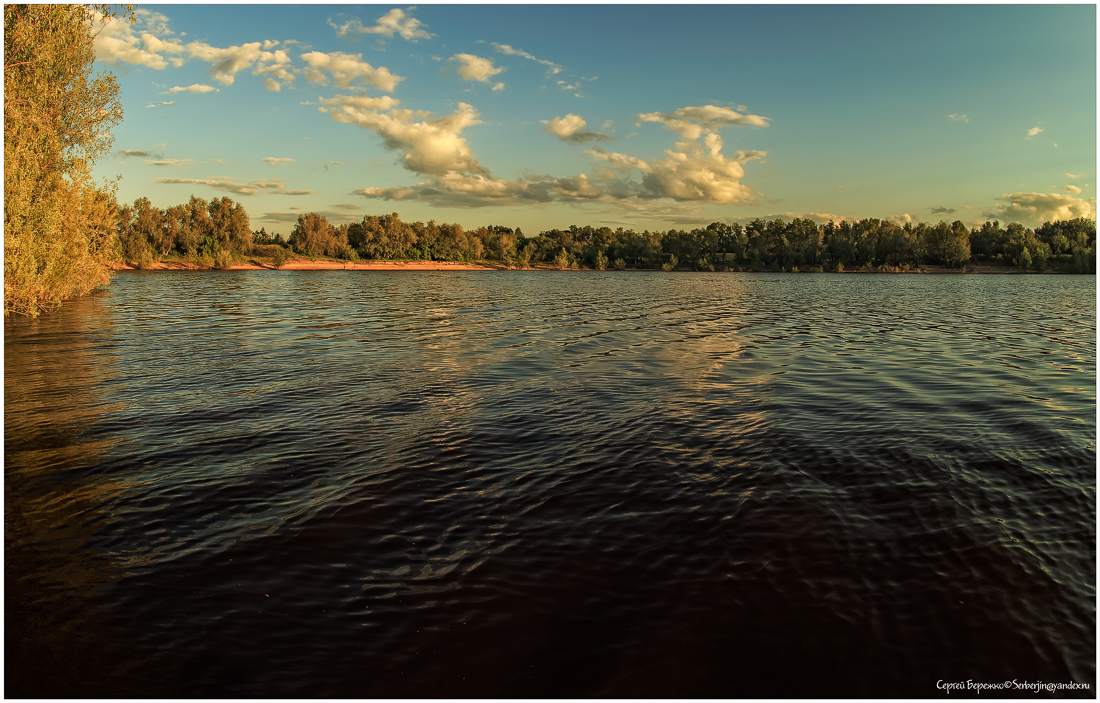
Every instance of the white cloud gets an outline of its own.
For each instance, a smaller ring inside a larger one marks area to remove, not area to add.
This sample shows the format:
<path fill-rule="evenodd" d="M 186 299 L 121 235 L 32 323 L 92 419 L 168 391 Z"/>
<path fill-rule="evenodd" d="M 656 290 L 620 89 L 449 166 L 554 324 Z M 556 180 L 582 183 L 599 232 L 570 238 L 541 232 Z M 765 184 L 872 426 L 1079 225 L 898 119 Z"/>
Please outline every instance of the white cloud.
<path fill-rule="evenodd" d="M 168 66 L 169 61 L 157 51 L 175 53 L 182 50 L 178 42 L 166 42 L 156 38 L 153 34 L 146 32 L 139 36 L 128 22 L 117 18 L 105 18 L 100 14 L 91 23 L 91 30 L 95 33 L 93 44 L 97 60 L 108 65 L 117 65 L 123 62 L 161 70 Z"/>
<path fill-rule="evenodd" d="M 289 207 L 290 212 L 267 212 L 255 219 L 259 222 L 277 223 L 281 224 L 285 223 L 290 224 L 296 223 L 300 214 L 301 208 L 295 207 Z M 350 214 L 336 210 L 321 211 L 316 211 L 316 214 L 323 216 L 332 224 L 339 224 L 350 223 L 359 221 L 359 216 Z"/>
<path fill-rule="evenodd" d="M 338 87 L 349 87 L 351 81 L 358 79 L 360 83 L 365 83 L 387 92 L 392 92 L 398 83 L 404 80 L 404 77 L 394 75 L 385 67 L 375 68 L 362 60 L 362 54 L 348 54 L 341 52 L 326 53 L 314 51 L 303 54 L 299 57 L 308 64 L 309 68 L 305 70 L 305 79 L 316 84 L 327 85 L 326 72 L 331 74 L 334 84 Z"/>
<path fill-rule="evenodd" d="M 406 201 L 424 201 L 436 206 L 471 207 L 550 203 L 555 201 L 568 202 L 598 201 L 604 195 L 602 190 L 590 182 L 584 173 L 574 177 L 558 178 L 547 176 L 535 177 L 522 180 L 503 180 L 484 174 L 474 175 L 451 173 L 429 182 L 407 187 L 388 188 L 368 187 L 357 190 L 353 193 L 374 199 Z"/>
<path fill-rule="evenodd" d="M 328 107 L 338 107 L 346 105 L 361 111 L 387 111 L 397 106 L 401 102 L 390 96 L 384 96 L 373 98 L 363 94 L 339 95 L 332 98 L 319 97 L 319 104 Z"/>
<path fill-rule="evenodd" d="M 273 52 L 262 51 L 257 61 L 257 65 L 251 74 L 255 76 L 265 76 L 263 82 L 266 88 L 274 92 L 279 92 L 283 84 L 288 84 L 296 78 L 291 71 L 291 60 L 284 50 L 277 50 Z M 264 41 L 267 47 L 268 41 Z"/>
<path fill-rule="evenodd" d="M 350 33 L 369 34 L 378 34 L 391 37 L 396 33 L 407 41 L 416 42 L 417 39 L 431 39 L 434 35 L 420 28 L 423 24 L 418 20 L 409 16 L 402 9 L 394 8 L 378 19 L 376 25 L 368 27 L 363 25 L 359 19 L 355 18 L 350 19 L 340 26 L 329 19 L 328 23 L 337 30 L 337 36 L 344 37 Z M 414 7 L 407 8 L 410 12 L 416 8 Z"/>
<path fill-rule="evenodd" d="M 451 173 L 486 173 L 486 169 L 475 159 L 465 139 L 458 135 L 468 126 L 481 124 L 477 110 L 468 104 L 460 102 L 454 114 L 416 122 L 413 118 L 430 118 L 429 112 L 395 109 L 386 114 L 364 111 L 346 103 L 338 107 L 320 107 L 320 111 L 328 113 L 333 121 L 355 124 L 362 128 L 372 130 L 380 136 L 386 149 L 403 153 L 400 161 L 405 168 L 419 174 L 438 177 Z"/>
<path fill-rule="evenodd" d="M 563 117 L 556 117 L 550 120 L 540 120 L 541 123 L 547 125 L 542 132 L 552 134 L 562 141 L 578 143 L 612 139 L 610 136 L 599 132 L 581 131 L 586 125 L 586 121 L 578 115 L 570 113 Z"/>
<path fill-rule="evenodd" d="M 631 156 L 607 151 L 598 146 L 591 150 L 586 150 L 583 152 L 598 161 L 607 162 L 611 168 L 623 175 L 629 175 L 630 171 L 637 170 L 646 173 L 652 172 L 652 168 L 645 160 Z"/>
<path fill-rule="evenodd" d="M 512 55 L 519 56 L 526 59 L 531 60 L 549 67 L 549 76 L 560 72 L 562 68 L 553 62 L 538 58 L 525 51 L 513 47 L 509 45 L 493 42 L 492 45 L 498 52 L 507 55 Z"/>
<path fill-rule="evenodd" d="M 121 150 L 117 153 L 122 156 L 147 157 L 152 155 L 143 150 Z"/>
<path fill-rule="evenodd" d="M 1078 194 L 1082 192 L 1082 188 L 1072 185 L 1061 186 L 1062 189 L 1072 194 Z"/>
<path fill-rule="evenodd" d="M 505 83 L 501 82 L 496 82 L 492 87 L 492 91 L 497 92 L 503 91 L 505 88 Z"/>
<path fill-rule="evenodd" d="M 636 117 L 638 122 L 660 122 L 686 139 L 697 139 L 706 131 L 714 131 L 724 127 L 738 125 L 749 125 L 767 128 L 769 118 L 756 115 L 738 113 L 733 109 L 710 105 L 680 108 L 671 113 L 661 113 L 657 112 L 640 114 Z"/>
<path fill-rule="evenodd" d="M 182 166 L 194 163 L 194 159 L 169 159 L 147 159 L 142 162 L 145 165 L 162 166 L 175 167 Z"/>
<path fill-rule="evenodd" d="M 1075 174 L 1067 173 L 1066 172 L 1065 176 L 1071 179 L 1076 179 L 1081 177 L 1085 174 L 1084 173 L 1080 172 Z"/>
<path fill-rule="evenodd" d="M 252 42 L 237 46 L 232 46 L 225 48 L 217 48 L 201 42 L 193 42 L 185 46 L 188 53 L 191 57 L 213 64 L 207 72 L 214 80 L 226 85 L 230 85 L 234 82 L 236 73 L 253 66 L 261 57 L 261 42 Z"/>
<path fill-rule="evenodd" d="M 457 61 L 461 64 L 456 70 L 460 77 L 469 81 L 488 82 L 491 77 L 503 72 L 505 68 L 497 68 L 492 65 L 492 61 L 472 54 L 460 53 L 453 56 L 448 60 Z"/>
<path fill-rule="evenodd" d="M 175 101 L 160 101 L 152 104 L 146 105 L 146 108 L 152 108 L 169 105 L 174 104 Z"/>
<path fill-rule="evenodd" d="M 1044 131 L 1044 130 L 1037 126 L 1032 128 L 1027 131 L 1027 138 L 1033 137 L 1040 133 Z"/>
<path fill-rule="evenodd" d="M 959 115 L 961 114 L 951 114 L 946 116 L 953 121 L 960 121 L 965 123 L 969 121 L 969 117 L 965 114 Z"/>
<path fill-rule="evenodd" d="M 298 195 L 313 194 L 315 191 L 305 190 L 287 191 L 282 180 L 278 179 L 259 179 L 242 182 L 234 178 L 226 177 L 218 177 L 205 179 L 173 178 L 160 178 L 154 179 L 154 183 L 163 184 L 176 184 L 203 185 L 219 191 L 233 193 L 238 195 L 255 196 L 262 190 L 267 190 L 278 195 Z"/>
<path fill-rule="evenodd" d="M 1093 216 L 1094 210 L 1089 201 L 1067 195 L 1052 193 L 1014 193 L 1002 195 L 1000 199 L 1004 204 L 998 203 L 991 212 L 983 213 L 985 217 L 994 217 L 1003 222 L 1019 222 L 1026 225 L 1037 226 L 1047 221 L 1062 220 Z"/>
<path fill-rule="evenodd" d="M 193 84 L 189 86 L 176 86 L 171 88 L 163 93 L 161 94 L 171 94 L 185 92 L 193 94 L 199 93 L 218 92 L 220 89 L 204 84 Z"/>
<path fill-rule="evenodd" d="M 139 8 L 134 10 L 135 26 L 158 35 L 172 35 L 175 33 L 168 26 L 168 18 L 163 14 L 153 11 Z"/>
<path fill-rule="evenodd" d="M 273 165 L 277 165 L 290 162 L 294 162 L 296 160 L 292 158 L 280 157 L 265 157 L 260 160 L 264 163 Z"/>
<path fill-rule="evenodd" d="M 766 157 L 767 151 L 737 151 L 729 158 L 722 153 L 723 139 L 708 128 L 745 123 L 766 125 L 765 118 L 741 115 L 724 108 L 687 108 L 672 114 L 672 121 L 693 122 L 691 130 L 674 123 L 670 128 L 703 138 L 675 143 L 664 158 L 648 160 L 595 148 L 585 152 L 598 162 L 595 173 L 560 178 L 547 175 L 527 175 L 515 181 L 496 178 L 476 159 L 461 133 L 466 127 L 482 123 L 475 107 L 461 102 L 453 114 L 435 118 L 426 112 L 394 108 L 385 113 L 377 103 L 352 104 L 352 95 L 327 100 L 319 109 L 334 121 L 354 124 L 377 133 L 386 149 L 400 152 L 399 164 L 427 179 L 412 186 L 386 187 L 368 186 L 354 192 L 364 197 L 400 201 L 420 201 L 439 206 L 472 207 L 556 202 L 609 204 L 632 211 L 653 208 L 642 203 L 664 200 L 697 203 L 729 204 L 755 202 L 757 194 L 741 181 L 745 174 L 743 164 Z M 583 131 L 586 121 L 572 113 L 544 121 L 545 131 L 564 141 L 583 142 L 607 136 Z M 641 174 L 641 180 L 630 179 L 635 170 Z"/>
<path fill-rule="evenodd" d="M 767 156 L 763 151 L 737 152 L 733 160 L 726 159 L 721 153 L 721 138 L 712 133 L 707 136 L 705 151 L 697 142 L 681 142 L 674 145 L 678 150 L 666 150 L 667 158 L 651 161 L 652 171 L 644 176 L 642 197 L 660 198 L 667 197 L 680 201 L 702 201 L 721 204 L 751 202 L 755 200 L 750 188 L 739 182 L 744 175 L 742 163 Z"/>

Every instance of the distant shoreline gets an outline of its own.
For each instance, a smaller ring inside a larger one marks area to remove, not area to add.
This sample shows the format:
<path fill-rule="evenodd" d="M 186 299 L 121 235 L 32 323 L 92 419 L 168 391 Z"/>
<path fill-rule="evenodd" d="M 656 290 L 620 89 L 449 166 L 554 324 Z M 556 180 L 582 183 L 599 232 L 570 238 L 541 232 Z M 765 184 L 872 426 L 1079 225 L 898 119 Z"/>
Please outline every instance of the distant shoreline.
<path fill-rule="evenodd" d="M 271 263 L 256 261 L 234 263 L 227 268 L 218 268 L 208 264 L 182 261 L 153 262 L 140 266 L 133 262 L 125 262 L 112 267 L 112 271 L 149 271 L 276 270 L 309 271 L 343 270 L 356 271 L 494 271 L 498 270 L 549 271 L 563 270 L 582 271 L 596 271 L 596 269 L 562 269 L 552 266 L 533 266 L 523 267 L 489 263 L 482 264 L 436 261 L 336 261 L 302 259 L 295 261 L 289 261 L 278 267 Z M 755 272 L 772 274 L 789 273 L 847 273 L 870 274 L 880 273 L 895 274 L 947 274 L 951 275 L 974 274 L 1025 275 L 1018 267 L 975 265 L 964 270 L 932 265 L 927 265 L 906 271 L 895 271 L 863 268 L 840 271 L 787 271 L 764 269 Z M 1030 270 L 1026 274 L 1053 274 L 1072 275 L 1050 270 L 1042 272 Z M 686 267 L 673 269 L 673 272 L 696 272 Z M 627 271 L 659 271 L 659 269 L 623 269 Z"/>
<path fill-rule="evenodd" d="M 174 271 L 195 270 L 199 271 L 220 270 L 399 270 L 494 270 L 491 266 L 453 262 L 423 261 L 351 261 L 347 262 L 316 260 L 299 260 L 287 262 L 278 267 L 270 263 L 251 261 L 243 263 L 235 263 L 226 268 L 219 268 L 206 264 L 175 261 L 153 263 L 140 266 L 129 262 L 113 267 L 114 271 L 147 270 L 165 270 Z"/>

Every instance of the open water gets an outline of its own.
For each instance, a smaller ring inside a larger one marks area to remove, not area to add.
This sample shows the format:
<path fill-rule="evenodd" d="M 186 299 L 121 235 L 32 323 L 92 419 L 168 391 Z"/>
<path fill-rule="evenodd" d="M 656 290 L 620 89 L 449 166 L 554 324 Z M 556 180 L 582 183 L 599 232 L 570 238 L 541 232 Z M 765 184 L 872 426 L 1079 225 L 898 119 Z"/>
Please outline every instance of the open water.
<path fill-rule="evenodd" d="M 1077 682 L 1088 690 L 1041 690 L 1040 696 L 1096 696 L 1096 310 L 1094 277 L 711 274 L 584 272 L 263 272 L 125 272 L 106 290 L 38 320 L 5 320 L 5 537 L 8 695 L 267 697 L 945 696 L 944 683 Z"/>

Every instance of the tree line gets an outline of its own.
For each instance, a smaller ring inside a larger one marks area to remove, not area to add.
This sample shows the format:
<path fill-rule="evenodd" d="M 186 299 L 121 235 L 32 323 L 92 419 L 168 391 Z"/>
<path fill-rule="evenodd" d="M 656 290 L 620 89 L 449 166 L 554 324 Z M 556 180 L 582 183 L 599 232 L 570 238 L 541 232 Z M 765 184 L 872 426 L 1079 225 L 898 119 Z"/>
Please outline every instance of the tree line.
<path fill-rule="evenodd" d="M 467 230 L 458 224 L 403 222 L 398 214 L 364 216 L 360 222 L 336 226 L 317 213 L 300 214 L 289 238 L 249 229 L 249 218 L 241 205 L 226 197 L 207 202 L 192 195 L 190 202 L 159 211 L 144 197 L 119 209 L 119 236 L 125 258 L 138 262 L 171 253 L 221 262 L 235 256 L 278 256 L 281 249 L 304 256 L 321 256 L 347 260 L 380 260 L 493 261 L 510 266 L 550 265 L 560 268 L 577 268 L 824 271 L 864 270 L 907 271 L 927 264 L 958 268 L 983 263 L 1017 266 L 1026 271 L 1045 271 L 1055 264 L 1059 270 L 1095 273 L 1095 220 L 1082 218 L 1046 223 L 1032 230 L 1016 222 L 1003 227 L 995 220 L 970 229 L 961 222 L 903 223 L 873 218 L 820 225 L 808 219 L 757 219 L 745 225 L 715 222 L 703 228 L 657 232 L 578 226 L 544 231 L 530 238 L 519 229 L 496 225 Z"/>

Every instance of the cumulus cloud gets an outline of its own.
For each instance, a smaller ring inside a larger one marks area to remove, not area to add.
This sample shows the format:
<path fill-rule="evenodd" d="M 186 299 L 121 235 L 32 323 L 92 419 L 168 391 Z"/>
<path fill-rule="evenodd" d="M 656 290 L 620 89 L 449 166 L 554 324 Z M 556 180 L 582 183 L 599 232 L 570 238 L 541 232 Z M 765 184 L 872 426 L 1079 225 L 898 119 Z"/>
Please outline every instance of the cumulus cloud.
<path fill-rule="evenodd" d="M 956 209 L 943 207 L 944 206 L 934 206 L 929 208 L 930 212 L 935 215 L 936 214 L 952 214 L 956 212 Z"/>
<path fill-rule="evenodd" d="M 252 71 L 253 76 L 263 76 L 263 83 L 268 90 L 275 92 L 280 92 L 282 86 L 291 82 L 295 79 L 291 65 L 291 60 L 284 50 L 277 50 L 273 52 L 267 51 L 261 51 L 256 66 Z M 268 42 L 263 44 L 267 46 Z"/>
<path fill-rule="evenodd" d="M 353 193 L 371 199 L 426 202 L 435 206 L 470 207 L 493 205 L 542 204 L 551 202 L 612 204 L 626 210 L 653 209 L 643 203 L 675 201 L 686 203 L 736 204 L 754 202 L 757 194 L 741 182 L 746 162 L 766 158 L 767 152 L 757 150 L 737 151 L 730 157 L 722 153 L 723 139 L 712 130 L 733 124 L 766 124 L 765 118 L 741 115 L 722 107 L 716 111 L 687 108 L 671 114 L 681 122 L 696 120 L 691 130 L 672 124 L 672 129 L 698 135 L 695 139 L 675 143 L 662 158 L 647 160 L 594 147 L 586 152 L 595 162 L 595 173 L 563 177 L 528 173 L 515 181 L 495 177 L 476 159 L 461 132 L 467 127 L 482 123 L 475 107 L 461 102 L 453 114 L 434 118 L 430 112 L 394 108 L 387 111 L 372 103 L 353 104 L 347 95 L 318 107 L 334 121 L 353 124 L 378 134 L 385 149 L 400 152 L 398 163 L 426 179 L 416 185 L 392 187 L 366 186 Z M 564 141 L 584 142 L 607 136 L 584 132 L 585 120 L 572 113 L 544 121 L 546 131 Z"/>
<path fill-rule="evenodd" d="M 193 84 L 189 86 L 175 86 L 164 92 L 161 94 L 172 94 L 186 92 L 193 94 L 199 93 L 218 92 L 220 89 L 204 84 Z"/>
<path fill-rule="evenodd" d="M 488 82 L 491 77 L 503 72 L 504 68 L 493 67 L 491 60 L 467 53 L 460 53 L 452 56 L 449 60 L 460 62 L 457 72 L 460 77 L 469 81 Z"/>
<path fill-rule="evenodd" d="M 472 125 L 481 124 L 477 110 L 467 103 L 460 103 L 453 114 L 431 119 L 430 113 L 400 109 L 391 110 L 388 114 L 363 110 L 348 104 L 336 107 L 320 106 L 319 110 L 328 113 L 333 121 L 354 124 L 373 131 L 382 138 L 383 145 L 387 150 L 403 152 L 399 162 L 409 170 L 422 175 L 441 177 L 450 173 L 484 174 L 486 170 L 474 157 L 465 139 L 458 135 L 462 130 Z"/>
<path fill-rule="evenodd" d="M 136 157 L 148 157 L 152 155 L 143 150 L 120 150 L 118 153 L 119 155 L 129 157 L 131 156 Z"/>
<path fill-rule="evenodd" d="M 143 165 L 164 166 L 175 167 L 187 165 L 193 163 L 194 159 L 172 159 L 167 158 L 163 159 L 147 159 L 142 161 Z"/>
<path fill-rule="evenodd" d="M 503 91 L 505 88 L 505 83 L 501 82 L 496 82 L 492 87 L 492 91 L 497 92 Z"/>
<path fill-rule="evenodd" d="M 1032 128 L 1027 131 L 1027 138 L 1031 138 L 1044 131 L 1044 130 L 1037 126 Z"/>
<path fill-rule="evenodd" d="M 582 131 L 587 122 L 580 116 L 570 113 L 563 117 L 556 117 L 550 120 L 540 120 L 541 123 L 547 125 L 542 132 L 552 134 L 562 141 L 578 143 L 585 143 L 590 141 L 609 140 L 614 138 L 601 132 Z"/>
<path fill-rule="evenodd" d="M 680 108 L 670 113 L 645 113 L 637 115 L 637 122 L 658 122 L 687 139 L 697 139 L 706 131 L 712 132 L 727 126 L 744 125 L 767 127 L 770 118 L 749 114 L 742 114 L 732 109 L 711 105 Z"/>
<path fill-rule="evenodd" d="M 1015 193 L 1002 195 L 999 199 L 1003 203 L 999 203 L 990 211 L 982 215 L 986 217 L 996 218 L 1003 222 L 1019 222 L 1026 225 L 1036 226 L 1048 221 L 1093 217 L 1094 211 L 1093 206 L 1087 200 L 1057 193 Z"/>
<path fill-rule="evenodd" d="M 379 34 L 390 38 L 396 34 L 408 41 L 415 42 L 419 39 L 431 39 L 434 35 L 421 28 L 423 24 L 418 20 L 407 15 L 405 11 L 395 7 L 378 19 L 374 26 L 364 26 L 358 18 L 352 18 L 339 25 L 329 18 L 328 22 L 337 32 L 337 36 L 342 37 L 355 33 L 360 34 Z M 407 8 L 410 13 L 415 6 Z"/>
<path fill-rule="evenodd" d="M 159 13 L 139 10 L 134 13 L 138 21 L 132 26 L 116 18 L 103 21 L 102 17 L 91 23 L 95 36 L 93 42 L 97 60 L 110 65 L 125 63 L 144 66 L 159 70 L 171 65 L 179 68 L 189 59 L 197 59 L 212 64 L 207 74 L 223 85 L 231 85 L 240 71 L 254 67 L 253 75 L 265 76 L 264 84 L 270 90 L 277 90 L 295 78 L 290 69 L 291 60 L 283 50 L 269 51 L 281 42 L 268 40 L 221 48 L 197 41 L 185 44 L 177 39 L 164 37 L 174 34 L 168 27 L 166 17 Z M 176 86 L 167 92 L 210 92 L 218 89 L 200 84 L 189 86 Z"/>
<path fill-rule="evenodd" d="M 1074 194 L 1078 194 L 1082 192 L 1082 188 L 1072 185 L 1066 185 L 1060 187 L 1067 192 Z"/>
<path fill-rule="evenodd" d="M 951 114 L 946 116 L 953 121 L 960 121 L 965 123 L 969 121 L 969 117 L 964 114 Z"/>
<path fill-rule="evenodd" d="M 394 75 L 385 67 L 375 68 L 362 60 L 362 55 L 339 52 L 326 53 L 314 51 L 302 54 L 300 58 L 308 64 L 305 74 L 306 79 L 313 84 L 328 85 L 328 79 L 325 74 L 331 74 L 333 82 L 337 87 L 349 87 L 351 82 L 355 80 L 387 92 L 392 92 L 398 83 L 404 80 L 404 77 Z"/>
<path fill-rule="evenodd" d="M 252 42 L 241 45 L 222 48 L 214 47 L 202 42 L 193 42 L 185 46 L 189 56 L 212 64 L 207 73 L 215 80 L 225 85 L 231 85 L 234 81 L 237 73 L 253 66 L 261 57 L 261 42 Z"/>
<path fill-rule="evenodd" d="M 702 201 L 721 204 L 755 201 L 752 190 L 739 182 L 744 175 L 742 163 L 767 156 L 765 151 L 738 152 L 733 160 L 727 159 L 721 152 L 722 143 L 717 134 L 707 135 L 706 150 L 696 142 L 681 142 L 675 144 L 676 150 L 666 150 L 667 158 L 651 161 L 651 171 L 643 177 L 642 197 L 659 198 L 666 197 L 681 201 Z"/>
<path fill-rule="evenodd" d="M 1066 172 L 1065 176 L 1071 179 L 1077 179 L 1083 176 L 1084 174 L 1081 172 L 1075 174 L 1067 173 Z"/>
<path fill-rule="evenodd" d="M 264 163 L 273 165 L 277 165 L 290 162 L 294 162 L 296 160 L 292 158 L 280 157 L 265 157 L 260 160 Z"/>
<path fill-rule="evenodd" d="M 126 63 L 162 70 L 171 63 L 176 66 L 182 65 L 183 59 L 176 57 L 167 58 L 161 54 L 175 54 L 184 51 L 179 42 L 161 40 L 155 36 L 154 31 L 158 29 L 164 29 L 161 15 L 154 13 L 138 14 L 134 27 L 120 18 L 109 18 L 99 15 L 91 22 L 91 29 L 94 33 L 93 46 L 98 61 L 110 65 Z"/>
<path fill-rule="evenodd" d="M 174 178 L 160 178 L 154 179 L 154 183 L 163 184 L 176 184 L 203 185 L 219 191 L 246 196 L 255 196 L 261 191 L 270 191 L 274 194 L 285 195 L 298 195 L 313 194 L 315 191 L 305 190 L 287 191 L 284 182 L 279 179 L 260 179 L 244 181 L 228 177 L 216 177 L 204 179 Z"/>

